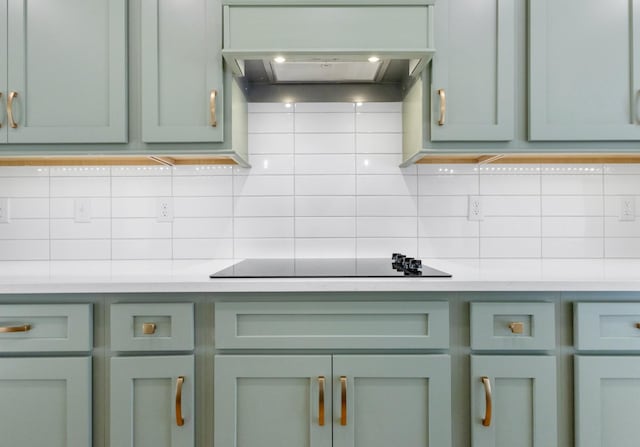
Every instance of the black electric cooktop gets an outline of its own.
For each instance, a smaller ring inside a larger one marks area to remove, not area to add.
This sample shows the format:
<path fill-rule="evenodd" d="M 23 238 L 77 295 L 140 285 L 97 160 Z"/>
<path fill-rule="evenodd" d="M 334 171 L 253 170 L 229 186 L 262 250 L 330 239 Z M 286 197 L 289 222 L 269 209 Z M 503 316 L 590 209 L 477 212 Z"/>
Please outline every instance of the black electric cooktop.
<path fill-rule="evenodd" d="M 423 265 L 419 259 L 409 258 L 400 254 L 394 254 L 392 258 L 369 258 L 303 259 L 247 259 L 209 276 L 213 278 L 300 278 L 323 277 L 380 277 L 413 277 L 446 278 L 452 275 Z"/>

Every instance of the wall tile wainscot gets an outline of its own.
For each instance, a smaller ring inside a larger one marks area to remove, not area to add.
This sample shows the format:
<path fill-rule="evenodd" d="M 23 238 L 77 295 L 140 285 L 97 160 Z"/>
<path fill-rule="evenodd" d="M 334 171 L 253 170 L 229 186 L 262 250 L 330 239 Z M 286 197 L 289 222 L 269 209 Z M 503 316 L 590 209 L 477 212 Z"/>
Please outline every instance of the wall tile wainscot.
<path fill-rule="evenodd" d="M 255 257 L 380 257 L 397 250 L 425 258 L 640 258 L 640 219 L 620 220 L 622 199 L 635 203 L 640 195 L 640 165 L 534 165 L 419 165 L 401 169 L 402 120 L 400 103 L 325 103 L 274 104 L 250 103 L 249 136 L 251 169 L 227 166 L 4 167 L 0 169 L 0 198 L 9 198 L 10 222 L 0 224 L 0 260 L 40 260 L 225 259 Z M 481 196 L 483 220 L 473 221 L 467 218 L 469 196 Z M 158 200 L 167 198 L 173 205 L 173 221 L 158 222 Z M 90 222 L 78 222 L 75 217 L 79 198 L 89 210 Z"/>

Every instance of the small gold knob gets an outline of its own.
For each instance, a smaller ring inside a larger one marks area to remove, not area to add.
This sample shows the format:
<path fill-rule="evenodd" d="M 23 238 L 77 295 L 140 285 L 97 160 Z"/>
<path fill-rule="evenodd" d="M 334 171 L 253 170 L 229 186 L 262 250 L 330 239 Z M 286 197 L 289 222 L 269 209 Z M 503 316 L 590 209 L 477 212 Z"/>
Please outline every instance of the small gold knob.
<path fill-rule="evenodd" d="M 143 334 L 154 334 L 156 330 L 157 327 L 155 323 L 143 323 L 142 328 Z"/>
<path fill-rule="evenodd" d="M 513 334 L 522 334 L 524 331 L 524 323 L 522 322 L 512 322 L 508 326 Z"/>

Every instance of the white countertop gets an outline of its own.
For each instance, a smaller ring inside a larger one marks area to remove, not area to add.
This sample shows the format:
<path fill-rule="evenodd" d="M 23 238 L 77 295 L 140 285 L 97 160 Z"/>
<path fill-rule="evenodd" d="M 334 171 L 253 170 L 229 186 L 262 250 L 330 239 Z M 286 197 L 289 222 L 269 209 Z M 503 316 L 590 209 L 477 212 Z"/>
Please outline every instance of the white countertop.
<path fill-rule="evenodd" d="M 57 293 L 227 292 L 289 292 L 426 291 L 640 291 L 640 259 L 626 260 L 561 259 L 557 260 L 529 260 L 511 259 L 489 260 L 452 260 L 424 259 L 423 264 L 451 273 L 453 278 L 365 278 L 271 279 L 210 279 L 209 274 L 231 265 L 234 261 L 122 261 L 44 262 L 24 261 L 0 262 L 0 294 Z"/>

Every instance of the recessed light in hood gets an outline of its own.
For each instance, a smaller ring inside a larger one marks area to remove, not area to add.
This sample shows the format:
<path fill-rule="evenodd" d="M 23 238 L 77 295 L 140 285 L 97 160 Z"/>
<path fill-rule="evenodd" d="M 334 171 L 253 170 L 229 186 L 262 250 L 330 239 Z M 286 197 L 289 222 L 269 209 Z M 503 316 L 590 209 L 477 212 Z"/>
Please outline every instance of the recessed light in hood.
<path fill-rule="evenodd" d="M 298 5 L 267 4 L 250 0 L 223 0 L 225 11 L 223 57 L 235 75 L 244 79 L 249 101 L 278 101 L 285 96 L 293 97 L 298 101 L 321 101 L 351 100 L 357 96 L 369 100 L 400 101 L 410 83 L 419 77 L 433 55 L 432 0 L 424 0 L 423 4 L 415 0 L 408 0 L 406 5 L 401 0 L 386 3 L 377 1 L 375 5 L 365 5 L 361 3 L 313 5 L 308 1 Z"/>

